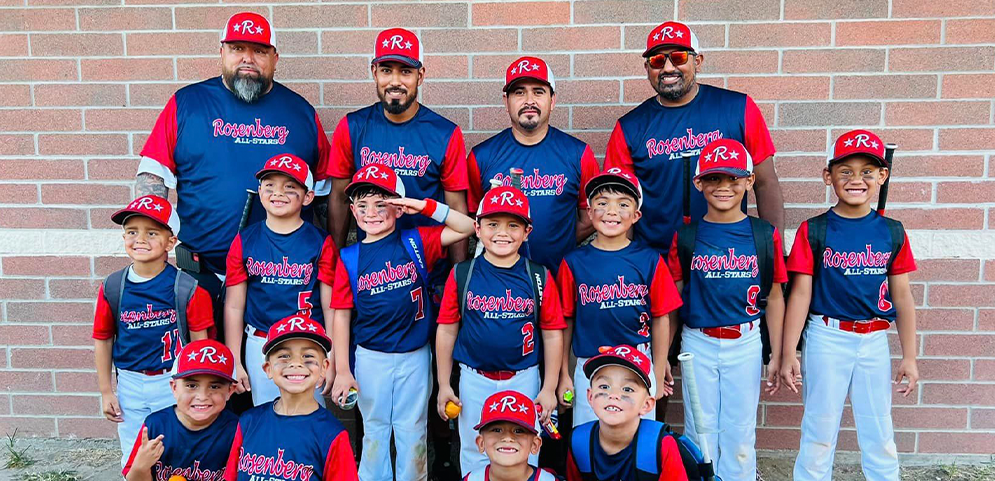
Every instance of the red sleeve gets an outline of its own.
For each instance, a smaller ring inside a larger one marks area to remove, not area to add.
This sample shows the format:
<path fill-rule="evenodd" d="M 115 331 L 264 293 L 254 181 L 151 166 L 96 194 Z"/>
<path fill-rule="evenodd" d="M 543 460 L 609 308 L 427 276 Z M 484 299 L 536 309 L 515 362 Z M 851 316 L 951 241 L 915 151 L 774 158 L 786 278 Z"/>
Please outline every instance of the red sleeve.
<path fill-rule="evenodd" d="M 667 263 L 670 270 L 671 276 L 674 282 L 683 281 L 683 275 L 678 253 L 677 242 L 677 235 L 675 232 L 668 254 L 668 259 Z"/>
<path fill-rule="evenodd" d="M 590 180 L 592 178 L 600 173 L 600 169 L 596 159 L 590 146 L 586 146 L 581 158 L 581 167 L 580 194 L 578 197 L 578 207 L 581 209 L 588 209 L 588 200 L 585 194 L 585 187 Z"/>
<path fill-rule="evenodd" d="M 910 246 L 908 235 L 906 233 L 902 247 L 892 262 L 888 275 L 898 275 L 908 273 L 916 270 L 917 268 Z"/>
<path fill-rule="evenodd" d="M 450 273 L 445 284 L 443 296 L 440 306 L 439 313 L 437 317 L 437 323 L 442 324 L 454 324 L 460 322 L 460 316 L 458 299 L 458 295 L 456 291 L 455 268 Z"/>
<path fill-rule="evenodd" d="M 617 122 L 608 142 L 605 159 L 604 168 L 619 167 L 625 170 L 634 171 L 632 158 L 621 127 L 621 124 Z"/>
<path fill-rule="evenodd" d="M 330 300 L 330 307 L 334 309 L 350 309 L 354 307 L 354 301 L 349 274 L 340 257 L 336 263 L 333 286 L 332 296 Z"/>
<path fill-rule="evenodd" d="M 811 246 L 808 241 L 808 228 L 807 221 L 804 221 L 797 230 L 794 242 L 786 264 L 786 269 L 790 272 L 813 275 L 814 271 L 814 261 Z"/>
<path fill-rule="evenodd" d="M 443 225 L 435 226 L 419 227 L 418 232 L 422 240 L 424 248 L 427 267 L 430 272 L 432 267 L 441 259 L 445 256 L 446 250 L 441 243 L 441 235 L 446 226 Z"/>
<path fill-rule="evenodd" d="M 144 157 L 148 157 L 159 162 L 171 172 L 176 173 L 176 167 L 173 155 L 177 140 L 177 108 L 174 94 L 168 101 L 158 118 L 140 154 Z"/>
<path fill-rule="evenodd" d="M 650 295 L 651 315 L 654 317 L 659 317 L 667 314 L 682 306 L 683 302 L 676 288 L 675 283 L 668 270 L 667 263 L 663 260 L 662 256 L 658 256 L 657 264 L 650 287 Z"/>
<path fill-rule="evenodd" d="M 141 445 L 142 435 L 142 431 L 147 428 L 143 423 L 140 429 L 137 437 L 134 443 L 128 459 L 122 471 L 123 476 L 127 478 L 127 475 L 130 471 L 133 465 L 133 462 Z"/>
<path fill-rule="evenodd" d="M 445 191 L 454 192 L 467 190 L 468 186 L 466 155 L 464 139 L 461 129 L 457 126 L 452 133 L 442 164 L 441 179 L 442 186 Z"/>
<path fill-rule="evenodd" d="M 567 318 L 571 318 L 575 317 L 576 297 L 577 290 L 574 277 L 566 260 L 562 260 L 557 275 L 557 285 L 560 294 L 562 313 L 563 317 Z"/>
<path fill-rule="evenodd" d="M 195 291 L 193 296 L 187 306 L 188 329 L 192 332 L 205 330 L 214 327 L 213 306 L 211 295 L 206 289 L 198 286 Z"/>
<path fill-rule="evenodd" d="M 338 259 L 338 249 L 330 235 L 325 237 L 320 256 L 318 260 L 318 280 L 323 283 L 332 286 L 334 285 L 335 273 L 336 266 Z"/>
<path fill-rule="evenodd" d="M 474 153 L 471 149 L 466 163 L 468 172 L 468 183 L 467 200 L 469 212 L 473 213 L 477 211 L 479 203 L 483 196 L 483 189 L 481 175 Z"/>
<path fill-rule="evenodd" d="M 583 479 L 572 455 L 572 452 L 568 451 L 566 463 L 566 477 L 567 481 L 583 481 Z"/>
<path fill-rule="evenodd" d="M 661 451 L 660 455 L 661 463 L 661 469 L 659 481 L 688 481 L 688 479 L 677 444 L 673 436 L 665 436 L 661 444 Z"/>
<path fill-rule="evenodd" d="M 783 243 L 779 232 L 775 226 L 773 235 L 774 253 L 774 271 L 773 282 L 782 284 L 788 282 L 788 276 L 783 254 Z"/>
<path fill-rule="evenodd" d="M 113 316 L 112 310 L 104 295 L 103 288 L 103 284 L 98 288 L 98 293 L 94 318 L 94 323 L 92 337 L 97 340 L 106 340 L 113 339 L 116 332 L 115 320 Z"/>
<path fill-rule="evenodd" d="M 547 274 L 542 299 L 541 311 L 539 318 L 539 326 L 542 329 L 555 330 L 561 330 L 566 328 L 564 317 L 562 311 L 561 300 L 552 274 L 547 269 Z"/>
<path fill-rule="evenodd" d="M 328 167 L 331 161 L 331 146 L 317 112 L 316 111 L 315 116 L 318 153 L 318 161 L 314 173 L 314 181 L 316 182 L 328 178 Z"/>
<path fill-rule="evenodd" d="M 242 248 L 241 235 L 239 232 L 233 240 L 226 258 L 226 270 L 225 287 L 239 284 L 248 280 L 248 274 L 244 266 Z"/>
<path fill-rule="evenodd" d="M 329 159 L 326 166 L 326 177 L 339 178 L 351 178 L 355 168 L 347 117 L 343 116 L 333 132 L 330 150 Z"/>
<path fill-rule="evenodd" d="M 358 477 L 355 459 L 348 436 L 348 432 L 343 430 L 336 437 L 330 445 L 323 468 L 323 474 L 322 481 L 357 481 Z"/>
<path fill-rule="evenodd" d="M 773 144 L 771 136 L 761 112 L 751 97 L 747 97 L 744 122 L 745 126 L 744 139 L 746 148 L 757 166 L 775 154 L 776 150 Z"/>
<path fill-rule="evenodd" d="M 226 466 L 224 476 L 224 481 L 237 481 L 238 473 L 239 456 L 241 450 L 243 437 L 240 424 L 239 424 L 235 435 Z"/>

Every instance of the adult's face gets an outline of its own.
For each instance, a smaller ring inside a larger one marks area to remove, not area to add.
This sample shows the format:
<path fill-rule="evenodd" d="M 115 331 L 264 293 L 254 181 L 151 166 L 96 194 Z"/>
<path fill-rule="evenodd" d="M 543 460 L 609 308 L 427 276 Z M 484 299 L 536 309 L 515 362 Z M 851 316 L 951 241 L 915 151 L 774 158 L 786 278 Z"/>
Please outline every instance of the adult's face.
<path fill-rule="evenodd" d="M 686 52 L 686 49 L 675 47 L 665 47 L 654 51 L 645 61 L 644 64 L 650 84 L 664 101 L 679 102 L 686 99 L 693 91 L 696 84 L 696 75 L 699 71 L 704 57 L 700 54 L 695 54 L 687 51 L 687 60 L 680 65 L 675 65 L 674 57 L 678 57 L 679 63 L 683 54 L 673 52 Z"/>
<path fill-rule="evenodd" d="M 372 66 L 372 71 L 376 86 L 378 98 L 387 112 L 394 115 L 398 115 L 408 110 L 417 100 L 418 87 L 422 84 L 424 77 L 424 68 L 415 68 L 399 62 L 385 61 Z"/>
<path fill-rule="evenodd" d="M 548 84 L 535 80 L 525 79 L 514 83 L 505 95 L 506 106 L 512 123 L 518 125 L 522 130 L 531 131 L 548 125 L 551 111 L 555 103 L 555 96 Z"/>
<path fill-rule="evenodd" d="M 222 76 L 227 88 L 241 100 L 247 103 L 253 103 L 269 91 L 272 86 L 274 73 L 279 56 L 275 48 L 249 42 L 228 42 L 221 45 Z"/>

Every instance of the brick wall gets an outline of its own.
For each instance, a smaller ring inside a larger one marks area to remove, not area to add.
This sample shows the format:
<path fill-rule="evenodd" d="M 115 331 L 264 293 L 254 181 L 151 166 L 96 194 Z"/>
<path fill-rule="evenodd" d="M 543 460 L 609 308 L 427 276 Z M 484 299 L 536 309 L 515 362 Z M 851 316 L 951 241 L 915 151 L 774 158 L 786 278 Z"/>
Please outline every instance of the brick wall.
<path fill-rule="evenodd" d="M 902 453 L 991 454 L 995 449 L 995 240 L 995 181 L 988 178 L 995 142 L 992 99 L 995 93 L 995 0 L 753 0 L 589 0 L 530 2 L 295 2 L 235 6 L 191 0 L 0 0 L 0 432 L 14 429 L 40 436 L 114 436 L 112 424 L 101 419 L 89 332 L 97 281 L 123 264 L 119 234 L 108 221 L 110 211 L 130 199 L 138 152 L 167 97 L 181 85 L 218 74 L 217 32 L 227 15 L 244 8 L 260 11 L 274 21 L 281 46 L 277 77 L 317 105 L 324 125 L 331 129 L 345 112 L 375 100 L 368 64 L 376 31 L 398 24 L 416 29 L 428 48 L 424 102 L 461 125 L 471 146 L 507 125 L 499 89 L 506 64 L 523 53 L 539 54 L 550 63 L 560 82 L 553 124 L 588 141 L 600 157 L 616 118 L 652 94 L 638 58 L 650 27 L 673 17 L 692 23 L 706 53 L 702 81 L 751 93 L 763 110 L 779 151 L 776 161 L 788 209 L 788 239 L 800 221 L 828 204 L 832 195 L 817 178 L 831 139 L 850 127 L 870 127 L 899 145 L 889 211 L 909 227 L 920 270 L 912 277 L 918 306 L 921 385 L 913 397 L 894 400 L 898 445 Z M 760 448 L 796 449 L 802 409 L 797 396 L 777 395 L 761 405 Z M 840 449 L 856 449 L 852 415 L 845 414 Z"/>

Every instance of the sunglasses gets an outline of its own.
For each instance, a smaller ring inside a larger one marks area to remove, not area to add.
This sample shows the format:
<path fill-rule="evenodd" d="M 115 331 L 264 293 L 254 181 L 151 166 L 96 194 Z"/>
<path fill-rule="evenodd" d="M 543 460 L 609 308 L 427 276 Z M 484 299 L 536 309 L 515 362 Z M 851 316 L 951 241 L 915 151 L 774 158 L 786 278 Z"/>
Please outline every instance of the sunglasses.
<path fill-rule="evenodd" d="M 656 69 L 660 69 L 665 67 L 668 58 L 675 67 L 677 66 L 684 65 L 694 54 L 685 50 L 673 51 L 675 52 L 655 54 L 647 59 L 650 66 Z"/>

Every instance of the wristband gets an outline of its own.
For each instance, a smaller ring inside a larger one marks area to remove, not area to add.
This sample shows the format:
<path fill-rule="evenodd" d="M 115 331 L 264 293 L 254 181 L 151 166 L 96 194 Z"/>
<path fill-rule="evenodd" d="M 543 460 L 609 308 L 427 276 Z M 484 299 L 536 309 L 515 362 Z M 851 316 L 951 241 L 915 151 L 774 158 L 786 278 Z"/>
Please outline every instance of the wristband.
<path fill-rule="evenodd" d="M 440 223 L 444 223 L 448 216 L 450 209 L 448 205 L 438 202 L 433 199 L 426 199 L 426 207 L 420 212 L 424 215 L 433 219 Z"/>

